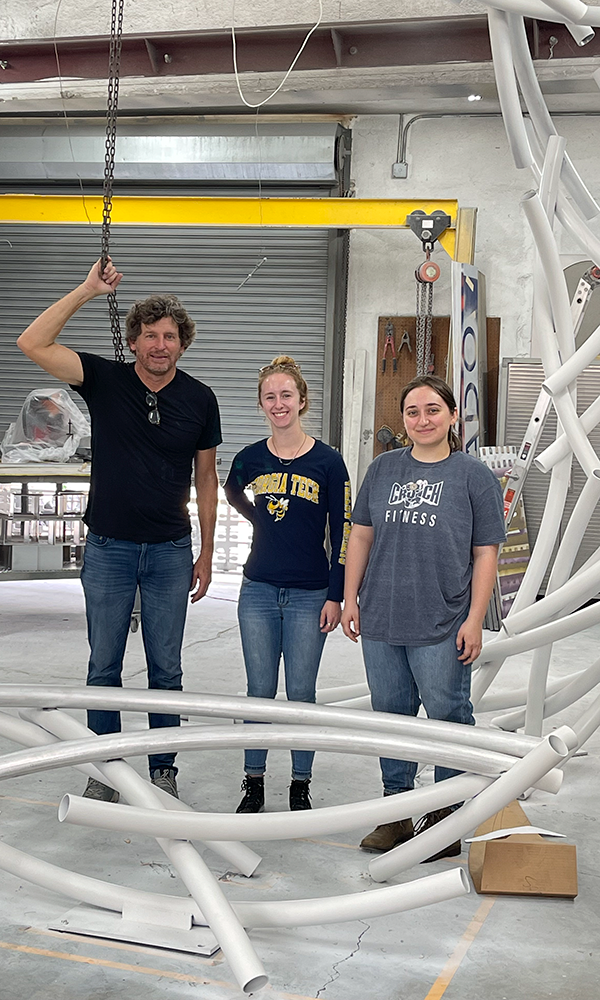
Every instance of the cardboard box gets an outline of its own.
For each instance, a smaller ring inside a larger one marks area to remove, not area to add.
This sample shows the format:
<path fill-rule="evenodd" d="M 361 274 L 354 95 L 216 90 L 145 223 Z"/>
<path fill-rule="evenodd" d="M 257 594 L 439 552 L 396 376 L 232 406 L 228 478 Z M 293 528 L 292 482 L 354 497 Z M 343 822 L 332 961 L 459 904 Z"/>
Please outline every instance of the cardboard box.
<path fill-rule="evenodd" d="M 481 894 L 511 894 L 575 898 L 578 892 L 577 879 L 576 846 L 549 840 L 538 834 L 515 834 L 501 839 L 472 843 L 469 852 L 469 869 L 476 891 Z M 519 803 L 515 801 L 478 827 L 476 837 L 496 830 L 531 825 Z"/>

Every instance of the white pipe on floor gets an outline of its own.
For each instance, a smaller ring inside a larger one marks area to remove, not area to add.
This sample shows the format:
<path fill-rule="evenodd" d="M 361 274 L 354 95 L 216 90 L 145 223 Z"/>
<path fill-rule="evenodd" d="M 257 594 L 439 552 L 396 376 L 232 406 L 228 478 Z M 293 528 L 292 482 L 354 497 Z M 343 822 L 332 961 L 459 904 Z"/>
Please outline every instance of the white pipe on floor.
<path fill-rule="evenodd" d="M 212 750 L 238 748 L 309 749 L 379 757 L 384 756 L 418 761 L 491 775 L 495 775 L 513 766 L 519 758 L 478 747 L 460 746 L 401 735 L 392 736 L 366 731 L 329 730 L 313 727 L 284 727 L 254 725 L 243 727 L 210 727 L 197 728 L 190 726 L 175 731 L 172 727 L 125 734 L 119 733 L 72 741 L 48 747 L 20 751 L 0 757 L 0 778 L 16 777 L 39 770 L 52 769 L 90 761 L 105 761 L 161 751 Z"/>
<path fill-rule="evenodd" d="M 351 727 L 354 731 L 363 730 L 411 736 L 447 742 L 463 746 L 474 746 L 521 757 L 540 741 L 533 738 L 500 733 L 487 729 L 433 720 L 367 711 L 358 711 L 304 703 L 199 693 L 137 689 L 28 685 L 0 685 L 0 705 L 20 707 L 109 710 L 135 712 L 159 712 L 170 714 L 227 719 L 245 718 L 256 722 L 292 724 L 309 723 L 316 726 Z"/>
<path fill-rule="evenodd" d="M 20 724 L 25 726 L 32 722 L 41 734 L 46 731 L 50 742 L 59 739 L 96 738 L 96 734 L 64 712 L 44 709 L 30 709 L 22 713 L 30 722 Z M 234 870 L 248 877 L 252 875 L 262 860 L 260 856 L 244 844 L 225 841 L 219 842 L 207 841 L 205 845 L 229 863 Z M 178 812 L 193 812 L 191 807 L 160 789 L 145 782 L 146 786 L 151 788 L 153 795 L 158 796 L 163 808 Z M 105 783 L 111 784 L 106 775 L 106 770 L 92 765 L 79 765 L 80 769 L 93 769 L 91 776 Z M 129 797 L 118 773 L 114 780 L 120 783 L 118 790 Z M 0 717 L 0 728 L 3 721 Z M 24 730 L 21 735 L 27 735 Z"/>
<path fill-rule="evenodd" d="M 246 927 L 294 927 L 366 919 L 411 910 L 464 895 L 470 892 L 469 880 L 464 870 L 460 868 L 399 885 L 325 898 L 285 900 L 265 904 L 253 903 L 234 903 L 235 910 Z"/>
<path fill-rule="evenodd" d="M 182 840 L 180 834 L 174 834 L 178 839 L 157 839 L 160 846 L 174 866 L 183 882 L 204 914 L 243 992 L 251 993 L 264 987 L 268 981 L 265 971 L 243 928 L 213 875 L 191 844 Z M 103 773 L 106 783 L 120 791 L 128 800 L 138 806 L 169 815 L 179 824 L 186 813 L 172 813 L 165 809 L 153 786 L 146 781 L 123 760 L 110 760 L 101 762 L 98 769 Z M 93 744 L 98 737 L 74 718 L 58 710 L 49 709 L 38 713 L 48 731 L 62 738 L 82 737 L 84 743 Z"/>
<path fill-rule="evenodd" d="M 374 860 L 369 864 L 369 872 L 376 881 L 384 881 L 427 859 L 455 841 L 460 839 L 533 785 L 539 778 L 566 758 L 570 750 L 579 745 L 578 737 L 571 728 L 563 726 L 550 735 L 515 766 L 482 792 L 447 817 L 417 836 Z"/>
<path fill-rule="evenodd" d="M 362 697 L 371 695 L 369 689 L 367 682 L 350 684 L 334 687 L 317 689 L 316 696 L 316 703 L 325 705 Z"/>
<path fill-rule="evenodd" d="M 452 805 L 478 794 L 492 782 L 494 778 L 468 774 L 463 774 L 432 785 L 395 795 L 383 796 L 376 799 L 304 811 L 254 814 L 192 813 L 172 815 L 150 809 L 96 801 L 68 794 L 60 802 L 58 816 L 60 822 L 159 837 L 179 836 L 195 840 L 231 838 L 247 841 L 266 841 L 324 836 L 368 826 L 400 820 L 420 813 Z"/>

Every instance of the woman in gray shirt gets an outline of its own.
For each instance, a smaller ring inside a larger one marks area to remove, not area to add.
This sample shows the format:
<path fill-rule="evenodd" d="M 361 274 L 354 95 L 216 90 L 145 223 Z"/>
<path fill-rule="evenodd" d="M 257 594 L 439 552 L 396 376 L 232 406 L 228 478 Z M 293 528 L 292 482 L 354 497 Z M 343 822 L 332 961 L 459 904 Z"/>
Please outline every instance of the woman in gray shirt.
<path fill-rule="evenodd" d="M 401 392 L 400 407 L 410 447 L 382 454 L 371 464 L 356 500 L 347 554 L 342 628 L 355 643 L 360 635 L 373 710 L 416 716 L 422 702 L 430 718 L 474 725 L 470 696 L 471 665 L 481 651 L 483 620 L 496 578 L 498 547 L 505 537 L 501 486 L 492 472 L 477 459 L 462 453 L 460 440 L 454 429 L 459 416 L 451 389 L 442 379 L 427 375 L 412 380 Z M 447 809 L 428 814 L 414 827 L 411 819 L 381 825 L 361 842 L 361 849 L 385 852 L 439 821 L 451 811 Z M 413 789 L 416 763 L 380 758 L 385 796 Z M 454 843 L 429 860 L 460 854 L 461 842 Z M 436 782 L 459 773 L 449 768 L 435 767 Z"/>

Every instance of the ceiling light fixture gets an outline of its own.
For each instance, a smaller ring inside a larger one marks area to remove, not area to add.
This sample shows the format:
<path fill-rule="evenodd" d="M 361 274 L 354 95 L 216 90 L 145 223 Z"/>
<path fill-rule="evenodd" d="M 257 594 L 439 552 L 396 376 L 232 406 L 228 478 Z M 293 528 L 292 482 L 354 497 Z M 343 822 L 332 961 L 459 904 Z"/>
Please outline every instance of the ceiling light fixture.
<path fill-rule="evenodd" d="M 467 99 L 471 102 L 476 101 L 478 101 L 482 99 L 482 95 L 478 94 L 470 94 Z"/>

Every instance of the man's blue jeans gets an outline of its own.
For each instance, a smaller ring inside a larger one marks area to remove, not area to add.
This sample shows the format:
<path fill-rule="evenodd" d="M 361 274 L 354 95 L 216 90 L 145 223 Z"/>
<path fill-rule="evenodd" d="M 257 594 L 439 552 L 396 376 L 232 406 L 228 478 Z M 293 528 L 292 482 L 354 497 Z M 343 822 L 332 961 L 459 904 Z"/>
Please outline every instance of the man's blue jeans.
<path fill-rule="evenodd" d="M 310 590 L 295 588 L 282 588 L 250 580 L 244 576 L 239 599 L 238 614 L 248 685 L 247 696 L 274 699 L 277 692 L 280 659 L 283 654 L 287 698 L 291 701 L 314 703 L 318 669 L 326 636 L 319 628 L 320 613 L 327 599 L 328 589 Z M 292 779 L 304 780 L 311 777 L 314 751 L 292 750 Z M 245 771 L 252 776 L 265 773 L 267 750 L 254 749 L 245 751 Z"/>
<path fill-rule="evenodd" d="M 457 659 L 456 636 L 462 620 L 448 637 L 439 644 L 428 646 L 403 646 L 362 638 L 363 653 L 373 710 L 416 717 L 422 702 L 429 718 L 469 725 L 475 725 L 470 697 L 471 667 Z M 380 762 L 385 792 L 393 793 L 413 788 L 417 763 L 380 757 Z M 456 770 L 437 766 L 435 770 L 435 780 L 439 781 L 460 773 Z"/>
<path fill-rule="evenodd" d="M 120 687 L 123 661 L 137 586 L 141 595 L 141 624 L 148 671 L 148 688 L 164 690 L 182 690 L 181 648 L 192 576 L 192 552 L 190 535 L 173 542 L 142 544 L 109 538 L 88 532 L 81 578 L 85 595 L 89 645 L 91 652 L 86 683 L 91 686 Z M 88 727 L 98 734 L 114 733 L 122 730 L 118 711 L 88 711 Z M 179 716 L 154 713 L 149 715 L 150 728 L 179 726 Z M 173 767 L 175 754 L 163 753 L 149 756 L 150 773 L 156 768 Z"/>

